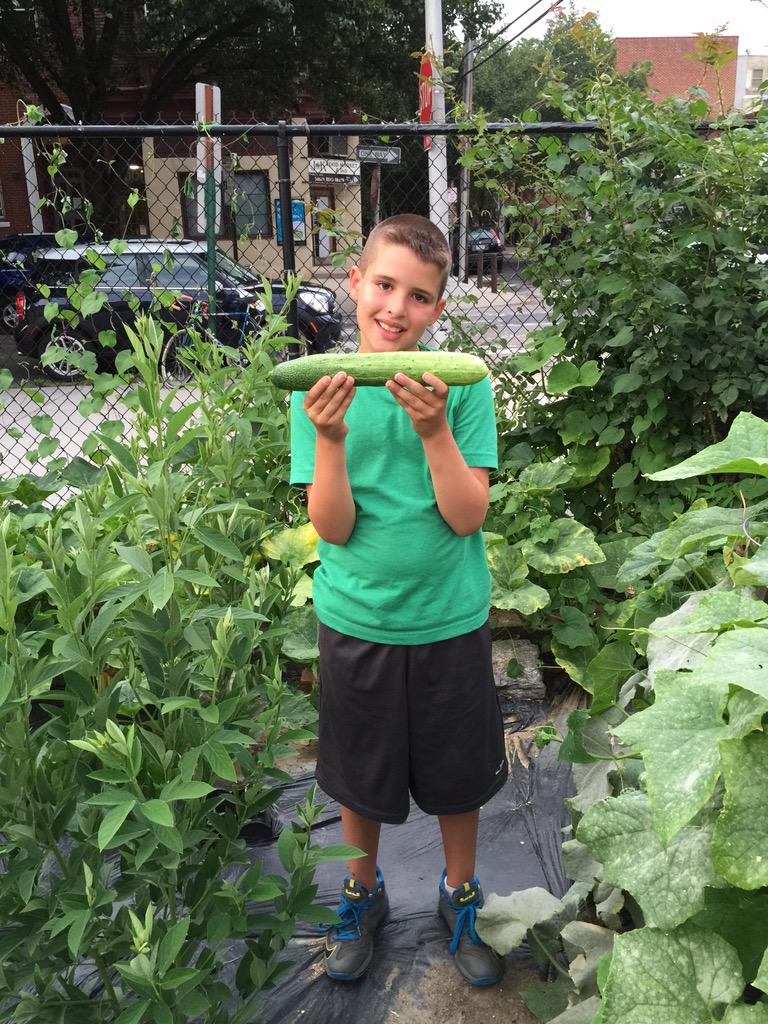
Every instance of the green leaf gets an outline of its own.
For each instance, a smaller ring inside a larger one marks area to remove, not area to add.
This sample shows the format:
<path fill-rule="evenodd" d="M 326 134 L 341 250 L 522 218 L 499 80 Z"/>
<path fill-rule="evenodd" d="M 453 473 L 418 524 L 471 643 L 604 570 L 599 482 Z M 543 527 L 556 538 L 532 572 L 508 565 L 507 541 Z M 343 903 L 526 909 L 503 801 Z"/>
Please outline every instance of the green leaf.
<path fill-rule="evenodd" d="M 689 826 L 678 832 L 668 844 L 662 844 L 654 831 L 647 796 L 639 791 L 625 791 L 619 796 L 609 798 L 589 808 L 578 824 L 576 838 L 587 846 L 595 858 L 602 863 L 604 880 L 629 892 L 641 906 L 646 924 L 652 928 L 671 929 L 681 924 L 704 907 L 704 889 L 717 883 L 711 857 L 712 826 Z"/>
<path fill-rule="evenodd" d="M 764 544 L 750 559 L 735 555 L 728 569 L 733 585 L 762 586 L 768 585 L 768 545 Z"/>
<path fill-rule="evenodd" d="M 578 920 L 567 922 L 560 932 L 566 947 L 574 947 L 584 952 L 571 960 L 569 971 L 575 986 L 582 998 L 588 996 L 597 997 L 597 971 L 599 961 L 611 954 L 615 934 L 613 930 L 594 924 Z M 586 1018 L 587 1024 L 591 1024 L 591 1018 Z"/>
<path fill-rule="evenodd" d="M 648 478 L 654 480 L 675 480 L 715 473 L 740 473 L 768 476 L 768 422 L 748 412 L 742 412 L 735 419 L 727 436 L 723 441 L 710 446 L 678 464 L 656 473 L 648 474 Z"/>
<path fill-rule="evenodd" d="M 16 596 L 19 604 L 25 603 L 41 593 L 46 591 L 53 586 L 48 577 L 47 573 L 41 569 L 29 566 L 23 566 L 17 571 L 16 582 Z"/>
<path fill-rule="evenodd" d="M 83 317 L 91 316 L 100 311 L 107 302 L 107 293 L 100 291 L 92 291 L 83 298 L 80 312 Z"/>
<path fill-rule="evenodd" d="M 559 666 L 576 682 L 588 689 L 586 678 L 586 670 L 589 664 L 597 654 L 599 649 L 597 643 L 590 647 L 569 648 L 562 645 L 553 637 L 551 644 L 551 650 Z"/>
<path fill-rule="evenodd" d="M 728 697 L 728 683 L 721 681 L 700 681 L 695 674 L 663 671 L 655 677 L 656 700 L 653 705 L 633 715 L 615 730 L 616 735 L 632 749 L 642 753 L 646 769 L 648 794 L 655 830 L 661 841 L 666 842 L 694 817 L 710 798 L 720 774 L 720 742 L 729 735 L 723 716 Z"/>
<path fill-rule="evenodd" d="M 634 669 L 636 653 L 632 645 L 623 639 L 607 643 L 587 666 L 585 674 L 586 687 L 594 694 L 590 709 L 591 714 L 600 713 L 614 702 L 620 685 L 629 678 Z"/>
<path fill-rule="evenodd" d="M 151 557 L 144 548 L 137 546 L 128 546 L 116 544 L 115 549 L 120 558 L 137 571 L 140 575 L 149 577 L 153 575 L 153 569 Z"/>
<path fill-rule="evenodd" d="M 112 438 L 102 430 L 102 431 L 94 433 L 100 445 L 107 449 L 110 453 L 131 476 L 136 477 L 138 473 L 136 461 L 129 448 L 125 445 L 117 441 Z"/>
<path fill-rule="evenodd" d="M 157 799 L 151 799 L 138 805 L 142 813 L 147 819 L 155 824 L 170 828 L 174 827 L 174 819 L 172 811 L 168 803 L 163 800 Z"/>
<path fill-rule="evenodd" d="M 604 345 L 609 348 L 615 348 L 624 347 L 631 343 L 634 337 L 634 328 L 630 326 L 625 325 L 613 336 L 605 341 Z"/>
<path fill-rule="evenodd" d="M 768 1024 L 768 1006 L 764 1002 L 752 1005 L 747 1005 L 743 1004 L 730 1006 L 723 1018 L 723 1024 Z"/>
<path fill-rule="evenodd" d="M 742 889 L 752 890 L 768 885 L 768 776 L 768 733 L 753 732 L 741 739 L 730 739 L 722 741 L 720 748 L 725 789 L 723 809 L 716 823 L 712 847 L 713 860 L 717 871 L 732 884 Z"/>
<path fill-rule="evenodd" d="M 70 248 L 77 243 L 78 235 L 76 231 L 64 228 L 55 232 L 55 236 L 56 245 L 63 248 Z"/>
<path fill-rule="evenodd" d="M 692 919 L 692 923 L 703 929 L 717 933 L 736 950 L 742 963 L 745 980 L 751 983 L 758 973 L 763 952 L 768 946 L 768 892 L 747 892 L 728 886 L 720 889 L 707 889 L 705 896 L 705 908 Z"/>
<path fill-rule="evenodd" d="M 91 918 L 91 909 L 83 909 L 73 913 L 72 923 L 69 929 L 67 938 L 69 951 L 72 957 L 77 960 L 79 956 L 80 948 L 85 930 Z"/>
<path fill-rule="evenodd" d="M 233 782 L 237 782 L 237 777 L 234 765 L 231 758 L 222 744 L 217 741 L 210 740 L 202 748 L 202 754 L 216 776 L 222 779 Z"/>
<path fill-rule="evenodd" d="M 163 937 L 158 948 L 157 965 L 158 972 L 162 978 L 170 968 L 175 966 L 175 962 L 186 940 L 190 923 L 190 917 L 184 917 L 175 924 L 171 926 Z"/>
<path fill-rule="evenodd" d="M 709 593 L 702 600 L 691 616 L 685 628 L 687 632 L 712 632 L 724 630 L 733 627 L 743 627 L 748 628 L 753 624 L 768 619 L 768 605 L 739 590 Z"/>
<path fill-rule="evenodd" d="M 632 462 L 626 463 L 619 467 L 613 475 L 612 480 L 613 487 L 617 489 L 623 487 L 625 487 L 632 484 L 638 476 L 639 470 Z"/>
<path fill-rule="evenodd" d="M 317 660 L 319 656 L 319 628 L 316 614 L 312 606 L 292 608 L 281 624 L 289 630 L 282 642 L 282 651 L 285 656 L 299 662 L 309 662 Z"/>
<path fill-rule="evenodd" d="M 221 585 L 216 579 L 209 575 L 196 570 L 186 569 L 178 569 L 175 573 L 176 577 L 200 587 L 209 588 L 221 587 Z"/>
<path fill-rule="evenodd" d="M 634 392 L 644 384 L 644 379 L 639 373 L 633 372 L 626 372 L 619 375 L 615 378 L 612 391 L 613 395 L 617 395 Z"/>
<path fill-rule="evenodd" d="M 504 610 L 514 610 L 525 616 L 529 616 L 547 607 L 550 602 L 550 595 L 545 589 L 526 580 L 514 585 L 509 589 L 504 589 L 494 579 L 491 594 L 491 605 L 496 608 Z"/>
<path fill-rule="evenodd" d="M 501 955 L 507 955 L 511 950 L 519 947 L 525 939 L 530 927 L 550 921 L 563 910 L 563 903 L 543 888 L 533 887 L 503 897 L 491 892 L 486 898 L 484 905 L 477 913 L 475 925 L 479 937 Z"/>
<path fill-rule="evenodd" d="M 550 371 L 547 380 L 547 387 L 550 393 L 554 395 L 561 395 L 566 393 L 579 384 L 579 370 L 577 366 L 567 360 L 554 365 Z"/>
<path fill-rule="evenodd" d="M 590 712 L 584 709 L 575 709 L 568 716 L 566 734 L 558 753 L 558 761 L 575 764 L 585 764 L 594 763 L 596 759 L 587 749 L 584 742 L 584 730 L 590 719 Z"/>
<path fill-rule="evenodd" d="M 265 540 L 260 549 L 266 558 L 299 568 L 318 560 L 317 546 L 318 536 L 314 526 L 310 523 L 294 528 L 287 528 Z"/>
<path fill-rule="evenodd" d="M 132 1004 L 125 1010 L 120 1015 L 114 1024 L 139 1024 L 144 1018 L 145 1014 L 152 1002 L 148 999 L 142 999 L 137 1002 Z"/>
<path fill-rule="evenodd" d="M 530 493 L 546 493 L 558 489 L 570 480 L 574 472 L 574 468 L 564 461 L 558 462 L 534 463 L 522 470 L 518 478 L 518 483 Z"/>
<path fill-rule="evenodd" d="M 744 985 L 738 958 L 734 950 L 721 937 L 686 924 L 670 933 L 650 928 L 642 928 L 616 936 L 609 972 L 603 993 L 600 1024 L 709 1024 L 722 1017 L 722 1009 L 740 998 Z"/>
<path fill-rule="evenodd" d="M 598 285 L 598 293 L 616 295 L 628 287 L 628 280 L 621 275 L 616 273 L 610 273 L 601 276 Z"/>
<path fill-rule="evenodd" d="M 108 847 L 111 841 L 137 802 L 134 797 L 127 800 L 112 808 L 105 816 L 99 828 L 97 839 L 98 848 L 102 851 Z"/>
<path fill-rule="evenodd" d="M 52 417 L 46 414 L 40 414 L 38 415 L 33 415 L 30 419 L 31 424 L 36 431 L 45 435 L 48 435 L 52 432 L 54 424 Z"/>
<path fill-rule="evenodd" d="M 177 967 L 170 970 L 161 983 L 161 988 L 168 990 L 172 990 L 199 978 L 203 977 L 204 973 L 202 970 L 188 967 Z M 173 1024 L 173 1017 L 169 1012 L 169 1017 L 168 1024 Z"/>
<path fill-rule="evenodd" d="M 207 783 L 202 781 L 185 781 L 181 779 L 176 779 L 165 786 L 162 791 L 161 796 L 162 800 L 170 802 L 177 801 L 202 799 L 214 791 L 214 787 Z"/>
<path fill-rule="evenodd" d="M 173 574 L 168 566 L 163 566 L 152 579 L 149 585 L 148 592 L 148 596 L 155 612 L 167 605 L 173 594 L 175 582 Z"/>
<path fill-rule="evenodd" d="M 605 558 L 591 531 L 571 518 L 554 519 L 550 524 L 549 537 L 545 540 L 530 539 L 522 544 L 522 552 L 527 563 L 544 574 L 557 574 L 569 572 L 578 567 L 603 562 Z"/>
<path fill-rule="evenodd" d="M 595 643 L 596 637 L 585 614 L 575 607 L 563 606 L 559 611 L 562 621 L 552 627 L 552 634 L 562 646 L 571 648 L 591 646 Z"/>
<path fill-rule="evenodd" d="M 708 655 L 696 671 L 697 678 L 708 681 L 733 683 L 768 700 L 768 630 L 760 627 L 753 628 L 739 628 L 720 634 L 712 645 Z"/>
<path fill-rule="evenodd" d="M 293 871 L 295 864 L 295 859 L 298 849 L 298 841 L 294 832 L 289 828 L 285 828 L 281 833 L 278 840 L 278 853 L 280 861 L 284 869 L 289 872 Z"/>
<path fill-rule="evenodd" d="M 218 530 L 210 527 L 198 526 L 193 531 L 198 540 L 204 545 L 222 556 L 229 561 L 242 564 L 244 560 L 244 556 L 238 547 L 228 538 Z"/>

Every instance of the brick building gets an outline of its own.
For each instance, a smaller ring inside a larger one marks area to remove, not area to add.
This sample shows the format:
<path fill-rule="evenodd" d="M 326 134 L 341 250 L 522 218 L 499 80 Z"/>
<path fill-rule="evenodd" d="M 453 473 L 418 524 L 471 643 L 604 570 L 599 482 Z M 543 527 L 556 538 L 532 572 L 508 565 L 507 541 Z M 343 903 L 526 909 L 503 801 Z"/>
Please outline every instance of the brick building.
<path fill-rule="evenodd" d="M 617 69 L 623 73 L 629 71 L 632 67 L 645 61 L 650 61 L 654 67 L 649 79 L 649 87 L 655 99 L 659 101 L 674 97 L 686 98 L 690 87 L 695 86 L 702 88 L 708 93 L 711 111 L 717 111 L 719 102 L 715 75 L 712 69 L 695 58 L 696 36 L 678 37 L 619 37 L 614 40 L 617 57 Z M 727 63 L 721 72 L 721 85 L 725 108 L 729 109 L 735 105 L 736 93 L 737 61 Z M 718 41 L 734 51 L 738 52 L 739 36 L 719 36 Z"/>

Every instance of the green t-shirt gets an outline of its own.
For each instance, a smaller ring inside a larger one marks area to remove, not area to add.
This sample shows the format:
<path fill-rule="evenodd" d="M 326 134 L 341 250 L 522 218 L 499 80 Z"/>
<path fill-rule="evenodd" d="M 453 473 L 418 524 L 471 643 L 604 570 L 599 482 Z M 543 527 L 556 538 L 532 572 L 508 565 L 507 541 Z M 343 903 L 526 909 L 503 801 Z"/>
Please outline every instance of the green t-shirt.
<path fill-rule="evenodd" d="M 356 513 L 354 530 L 344 546 L 319 541 L 320 564 L 314 573 L 313 598 L 319 620 L 339 632 L 365 640 L 391 644 L 427 643 L 457 636 L 479 627 L 489 617 L 490 577 L 481 530 L 465 538 L 458 535 L 445 523 L 438 509 L 423 446 L 409 418 L 385 387 L 360 387 L 347 413 L 346 462 Z M 497 443 L 493 396 L 489 377 L 474 385 L 451 387 L 445 409 L 449 425 L 468 467 L 497 468 Z M 303 410 L 304 392 L 294 392 L 291 397 L 291 484 L 306 484 L 314 481 L 315 429 Z"/>

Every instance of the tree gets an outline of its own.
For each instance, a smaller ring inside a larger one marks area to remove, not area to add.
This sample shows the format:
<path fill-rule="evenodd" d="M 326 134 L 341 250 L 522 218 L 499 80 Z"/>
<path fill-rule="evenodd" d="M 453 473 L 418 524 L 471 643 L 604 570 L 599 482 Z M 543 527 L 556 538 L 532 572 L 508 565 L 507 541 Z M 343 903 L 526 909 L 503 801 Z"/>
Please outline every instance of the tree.
<path fill-rule="evenodd" d="M 102 120 L 107 100 L 118 85 L 133 84 L 139 88 L 138 120 L 154 120 L 178 91 L 199 79 L 219 81 L 229 102 L 252 108 L 257 119 L 271 119 L 292 109 L 301 91 L 313 94 L 333 116 L 346 114 L 352 106 L 372 107 L 385 118 L 412 113 L 416 105 L 416 69 L 411 53 L 424 45 L 423 9 L 409 0 L 223 0 L 149 0 L 25 0 L 0 0 L 0 78 L 18 85 L 47 108 L 53 121 L 66 122 L 64 103 L 71 107 L 74 119 L 87 123 Z M 444 0 L 444 16 L 451 42 L 450 26 L 465 18 L 467 8 L 473 7 L 473 29 L 481 32 L 497 19 L 501 5 L 495 0 Z"/>
<path fill-rule="evenodd" d="M 480 67 L 480 62 L 499 42 L 491 43 L 487 49 L 479 51 L 475 93 L 475 105 L 485 110 L 491 120 L 519 119 L 526 110 L 537 110 L 543 120 L 559 119 L 562 115 L 545 97 L 542 87 L 555 76 L 574 88 L 593 79 L 602 71 L 615 69 L 616 55 L 612 40 L 600 27 L 593 13 L 579 13 L 572 3 L 567 12 L 558 11 L 541 39 L 529 38 L 502 50 Z M 634 74 L 638 84 L 643 84 L 642 72 Z"/>

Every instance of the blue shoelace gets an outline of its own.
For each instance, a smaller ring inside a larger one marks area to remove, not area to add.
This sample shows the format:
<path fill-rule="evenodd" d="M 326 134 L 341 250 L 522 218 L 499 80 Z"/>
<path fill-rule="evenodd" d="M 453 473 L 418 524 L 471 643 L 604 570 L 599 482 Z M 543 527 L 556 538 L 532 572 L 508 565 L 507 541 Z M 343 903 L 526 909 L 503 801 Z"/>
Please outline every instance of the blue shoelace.
<path fill-rule="evenodd" d="M 342 941 L 358 939 L 360 935 L 360 911 L 365 910 L 370 910 L 373 905 L 373 895 L 364 903 L 350 903 L 342 891 L 340 903 L 336 908 L 336 912 L 341 920 L 341 925 L 325 925 L 321 926 L 321 932 L 329 932 L 336 928 L 336 938 Z"/>
<path fill-rule="evenodd" d="M 482 941 L 478 936 L 475 929 L 475 925 L 477 905 L 475 902 L 459 909 L 450 904 L 455 916 L 455 923 L 452 941 L 450 947 L 450 952 L 452 955 L 456 953 L 462 934 L 466 931 L 472 944 L 483 945 Z"/>
<path fill-rule="evenodd" d="M 328 926 L 325 930 L 336 929 L 334 937 L 342 941 L 358 939 L 361 935 L 360 920 L 360 915 L 362 911 L 370 909 L 372 905 L 372 900 L 362 903 L 351 903 L 343 895 L 336 911 L 342 922 L 338 925 Z"/>

